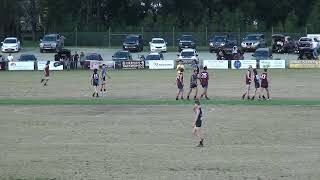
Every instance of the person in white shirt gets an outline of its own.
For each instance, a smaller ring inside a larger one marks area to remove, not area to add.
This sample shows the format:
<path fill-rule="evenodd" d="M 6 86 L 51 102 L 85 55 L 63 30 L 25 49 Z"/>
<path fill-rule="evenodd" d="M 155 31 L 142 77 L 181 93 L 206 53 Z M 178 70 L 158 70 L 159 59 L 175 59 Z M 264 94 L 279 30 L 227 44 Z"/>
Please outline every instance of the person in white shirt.
<path fill-rule="evenodd" d="M 7 60 L 11 62 L 11 60 L 12 62 L 14 58 L 11 54 L 10 52 L 8 56 L 7 55 Z"/>

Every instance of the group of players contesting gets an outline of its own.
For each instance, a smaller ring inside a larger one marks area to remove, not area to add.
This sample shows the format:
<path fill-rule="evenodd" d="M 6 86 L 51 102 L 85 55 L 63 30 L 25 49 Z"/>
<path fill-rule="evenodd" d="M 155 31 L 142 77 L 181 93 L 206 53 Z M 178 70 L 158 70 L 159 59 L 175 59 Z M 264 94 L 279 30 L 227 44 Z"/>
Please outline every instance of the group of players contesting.
<path fill-rule="evenodd" d="M 194 97 L 195 102 L 193 110 L 195 114 L 192 125 L 193 130 L 193 134 L 199 141 L 198 147 L 203 147 L 203 143 L 204 139 L 201 132 L 202 120 L 203 113 L 201 108 L 200 101 L 204 96 L 206 100 L 209 100 L 207 93 L 209 79 L 209 75 L 206 66 L 203 67 L 203 71 L 200 72 L 200 68 L 198 66 L 193 68 L 193 72 L 190 78 L 190 86 L 189 91 L 187 95 L 187 100 L 190 100 L 190 95 L 194 89 L 195 92 Z M 259 100 L 270 100 L 269 87 L 269 81 L 268 76 L 267 69 L 264 69 L 262 74 L 259 77 L 257 70 L 252 68 L 250 65 L 245 76 L 246 89 L 244 94 L 242 96 L 243 101 L 247 95 L 247 100 L 254 100 L 257 94 Z M 104 63 L 101 68 L 101 77 L 98 73 L 98 69 L 94 69 L 93 73 L 90 77 L 90 82 L 94 89 L 92 97 L 99 97 L 99 85 L 100 87 L 100 92 L 105 95 L 106 93 L 106 77 L 111 78 L 107 73 L 107 67 Z M 176 83 L 178 90 L 175 100 L 184 99 L 184 75 L 183 77 L 184 70 L 184 66 L 180 60 L 176 68 L 177 72 Z M 42 82 L 46 87 L 49 79 L 49 67 L 50 61 L 47 62 L 44 68 L 44 75 L 41 80 L 41 84 Z M 254 82 L 255 87 L 254 96 L 250 97 L 251 82 Z M 198 99 L 198 81 L 200 81 L 203 91 Z M 264 94 L 265 90 L 267 99 Z"/>

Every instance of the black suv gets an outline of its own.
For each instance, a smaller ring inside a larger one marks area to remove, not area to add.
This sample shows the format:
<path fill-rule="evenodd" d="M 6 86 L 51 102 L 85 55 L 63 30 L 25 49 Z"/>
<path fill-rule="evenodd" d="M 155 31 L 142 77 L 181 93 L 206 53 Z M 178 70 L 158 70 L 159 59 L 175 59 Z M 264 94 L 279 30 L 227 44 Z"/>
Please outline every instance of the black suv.
<path fill-rule="evenodd" d="M 178 51 L 181 52 L 183 48 L 184 49 L 188 49 L 190 48 L 192 49 L 196 49 L 196 43 L 192 35 L 182 35 L 180 39 L 178 39 L 179 43 L 178 44 Z"/>
<path fill-rule="evenodd" d="M 236 46 L 236 41 L 227 35 L 217 35 L 210 38 L 209 43 L 209 50 L 211 53 L 214 52 L 219 51 L 217 50 L 227 48 L 231 48 L 235 46 Z"/>
<path fill-rule="evenodd" d="M 123 50 L 134 51 L 140 52 L 143 51 L 143 40 L 141 35 L 128 35 L 123 43 Z"/>

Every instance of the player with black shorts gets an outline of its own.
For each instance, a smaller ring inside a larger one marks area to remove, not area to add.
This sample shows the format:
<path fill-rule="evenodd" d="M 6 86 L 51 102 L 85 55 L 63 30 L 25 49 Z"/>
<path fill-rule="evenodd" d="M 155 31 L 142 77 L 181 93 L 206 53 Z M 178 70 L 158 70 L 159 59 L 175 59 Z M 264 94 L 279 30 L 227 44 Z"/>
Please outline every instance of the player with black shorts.
<path fill-rule="evenodd" d="M 189 100 L 189 97 L 192 91 L 192 90 L 196 90 L 195 91 L 194 99 L 197 99 L 198 88 L 197 85 L 198 87 L 197 80 L 198 82 L 198 77 L 197 70 L 193 70 L 193 74 L 191 75 L 190 82 L 190 88 L 189 92 L 187 96 L 187 100 Z"/>
<path fill-rule="evenodd" d="M 91 85 L 92 85 L 94 89 L 94 94 L 93 92 L 92 96 L 93 98 L 96 94 L 96 97 L 99 97 L 98 91 L 99 81 L 99 76 L 97 68 L 96 70 L 95 68 L 91 77 L 90 76 L 91 81 Z"/>
<path fill-rule="evenodd" d="M 200 100 L 204 95 L 207 100 L 209 100 L 209 99 L 207 95 L 208 83 L 209 79 L 209 75 L 207 71 L 207 67 L 206 65 L 203 69 L 203 70 L 200 74 L 200 82 L 202 86 L 203 90 L 203 92 L 200 97 Z"/>
<path fill-rule="evenodd" d="M 269 81 L 268 76 L 267 69 L 264 69 L 264 71 L 261 76 L 261 86 L 262 90 L 261 90 L 263 95 L 262 97 L 264 101 L 265 99 L 266 101 L 266 99 L 263 93 L 264 93 L 264 89 L 267 93 L 267 101 L 268 100 L 272 99 L 270 98 L 269 89 Z"/>
<path fill-rule="evenodd" d="M 256 95 L 257 95 L 257 92 L 259 96 L 259 100 L 261 100 L 261 96 L 260 83 L 260 75 L 259 77 L 258 73 L 256 69 L 253 70 L 254 75 L 254 79 L 255 89 L 254 96 L 253 94 L 252 100 L 254 100 Z"/>
<path fill-rule="evenodd" d="M 198 100 L 196 100 L 195 103 L 193 110 L 194 110 L 195 116 L 195 117 L 193 121 L 192 128 L 193 126 L 193 135 L 197 137 L 199 141 L 199 145 L 198 143 L 197 147 L 203 147 L 203 143 L 204 139 L 201 132 L 202 120 L 203 113 L 200 105 L 200 101 Z"/>
<path fill-rule="evenodd" d="M 246 87 L 245 93 L 242 95 L 242 98 L 244 101 L 246 94 L 247 96 L 248 101 L 250 99 L 250 95 L 249 92 L 250 94 L 250 90 L 252 79 L 252 66 L 250 65 L 246 73 L 245 79 Z"/>

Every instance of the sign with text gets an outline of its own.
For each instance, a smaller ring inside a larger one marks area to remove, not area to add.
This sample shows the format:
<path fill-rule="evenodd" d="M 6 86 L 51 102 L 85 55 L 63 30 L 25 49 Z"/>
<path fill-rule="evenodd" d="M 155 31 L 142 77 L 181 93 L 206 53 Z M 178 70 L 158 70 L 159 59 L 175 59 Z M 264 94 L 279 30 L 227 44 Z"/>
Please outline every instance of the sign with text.
<path fill-rule="evenodd" d="M 313 69 L 318 68 L 316 69 L 320 68 L 320 61 L 318 60 L 293 60 L 289 61 L 289 68 L 292 69 Z"/>
<path fill-rule="evenodd" d="M 113 69 L 115 66 L 115 62 L 113 61 L 90 61 L 90 68 L 91 70 L 96 69 L 100 69 L 103 64 L 105 64 L 107 68 Z"/>
<path fill-rule="evenodd" d="M 49 68 L 49 70 L 63 70 L 63 64 L 59 61 L 50 61 Z M 38 61 L 37 66 L 39 71 L 40 70 L 44 70 L 45 64 L 46 66 L 47 61 Z"/>
<path fill-rule="evenodd" d="M 34 62 L 32 61 L 28 62 L 8 62 L 8 69 L 11 70 L 34 70 Z"/>
<path fill-rule="evenodd" d="M 204 60 L 203 62 L 203 66 L 207 66 L 208 69 L 228 69 L 228 60 Z"/>
<path fill-rule="evenodd" d="M 174 69 L 174 61 L 172 60 L 150 60 L 149 63 L 149 69 Z"/>
<path fill-rule="evenodd" d="M 251 66 L 253 67 L 251 68 L 256 68 L 257 64 L 256 65 L 256 60 L 232 60 L 231 65 L 233 70 L 234 69 L 248 69 L 250 65 Z"/>
<path fill-rule="evenodd" d="M 144 61 L 123 61 L 122 64 L 122 69 L 143 69 L 145 68 L 145 64 Z"/>
<path fill-rule="evenodd" d="M 285 69 L 285 65 L 286 66 L 285 60 L 260 60 L 260 66 L 261 70 L 263 68 L 278 69 Z"/>

